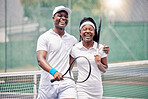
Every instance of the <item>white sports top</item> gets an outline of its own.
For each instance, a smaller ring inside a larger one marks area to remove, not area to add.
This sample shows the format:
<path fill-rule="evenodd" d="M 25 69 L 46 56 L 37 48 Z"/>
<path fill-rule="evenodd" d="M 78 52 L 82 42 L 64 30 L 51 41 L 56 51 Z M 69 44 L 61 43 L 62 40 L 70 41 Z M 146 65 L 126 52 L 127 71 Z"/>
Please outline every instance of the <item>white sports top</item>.
<path fill-rule="evenodd" d="M 81 91 L 87 92 L 94 95 L 102 94 L 103 92 L 102 85 L 101 72 L 98 67 L 94 59 L 95 59 L 94 56 L 95 54 L 96 56 L 97 50 L 97 44 L 95 41 L 93 47 L 89 48 L 91 49 L 86 49 L 82 44 L 82 42 L 80 42 L 76 44 L 75 45 L 72 50 L 71 52 L 71 56 L 74 58 L 75 58 L 79 56 L 84 56 L 88 58 L 91 64 L 91 68 L 92 68 L 91 74 L 87 81 L 83 83 L 77 83 L 77 90 L 78 92 Z M 102 58 L 107 57 L 107 53 L 106 55 L 102 50 L 103 46 L 102 44 L 99 44 L 99 53 L 101 57 Z M 80 70 L 86 68 L 84 67 L 85 63 L 81 62 L 76 64 L 78 64 L 79 71 Z"/>
<path fill-rule="evenodd" d="M 77 39 L 73 36 L 72 36 L 65 31 L 65 33 L 62 37 L 62 38 L 51 29 L 50 30 L 41 35 L 38 39 L 37 45 L 37 49 L 36 51 L 42 50 L 47 51 L 47 55 L 46 60 L 51 66 L 63 74 L 66 72 L 69 66 L 69 55 L 71 50 L 73 46 L 73 45 L 77 43 Z M 43 69 L 41 75 L 40 84 L 43 85 L 50 84 L 50 80 L 53 79 L 53 76 L 44 70 Z M 59 83 L 59 81 L 55 81 L 57 82 L 54 82 L 54 84 L 57 83 Z M 65 81 L 64 79 L 63 81 Z"/>

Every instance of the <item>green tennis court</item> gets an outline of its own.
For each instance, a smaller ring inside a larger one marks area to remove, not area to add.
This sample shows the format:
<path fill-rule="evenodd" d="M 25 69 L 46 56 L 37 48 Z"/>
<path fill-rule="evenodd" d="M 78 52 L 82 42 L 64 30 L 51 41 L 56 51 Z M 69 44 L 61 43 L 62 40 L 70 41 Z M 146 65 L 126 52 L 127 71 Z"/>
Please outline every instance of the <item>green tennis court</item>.
<path fill-rule="evenodd" d="M 105 84 L 103 85 L 104 87 L 104 96 L 109 97 L 117 97 L 132 98 L 142 98 L 147 99 L 148 97 L 148 92 L 147 94 L 148 89 L 148 85 L 133 85 L 119 84 Z"/>

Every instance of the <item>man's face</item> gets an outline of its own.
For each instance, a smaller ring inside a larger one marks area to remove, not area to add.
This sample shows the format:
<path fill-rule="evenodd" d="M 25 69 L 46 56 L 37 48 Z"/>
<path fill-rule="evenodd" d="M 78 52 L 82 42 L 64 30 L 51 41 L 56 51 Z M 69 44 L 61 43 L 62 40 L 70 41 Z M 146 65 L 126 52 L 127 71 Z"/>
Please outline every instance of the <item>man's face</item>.
<path fill-rule="evenodd" d="M 64 11 L 59 11 L 61 12 L 57 12 L 53 17 L 53 19 L 55 26 L 55 27 L 60 28 L 62 29 L 66 27 L 68 23 L 68 14 Z"/>

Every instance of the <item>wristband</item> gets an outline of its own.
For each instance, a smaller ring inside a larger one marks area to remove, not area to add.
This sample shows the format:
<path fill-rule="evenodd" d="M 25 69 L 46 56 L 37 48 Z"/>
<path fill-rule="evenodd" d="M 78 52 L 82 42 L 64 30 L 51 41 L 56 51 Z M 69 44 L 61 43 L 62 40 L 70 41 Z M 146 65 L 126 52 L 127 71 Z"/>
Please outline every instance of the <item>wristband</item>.
<path fill-rule="evenodd" d="M 58 72 L 55 68 L 51 68 L 49 71 L 49 72 L 53 77 L 55 73 Z"/>

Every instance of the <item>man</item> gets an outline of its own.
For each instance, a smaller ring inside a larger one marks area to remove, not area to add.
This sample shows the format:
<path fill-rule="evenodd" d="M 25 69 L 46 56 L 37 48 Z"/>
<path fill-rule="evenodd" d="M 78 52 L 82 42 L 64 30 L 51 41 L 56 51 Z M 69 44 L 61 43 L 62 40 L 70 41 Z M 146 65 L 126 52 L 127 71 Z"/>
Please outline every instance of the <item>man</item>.
<path fill-rule="evenodd" d="M 39 86 L 38 99 L 76 99 L 76 95 L 75 84 L 71 79 L 65 79 L 63 80 L 62 74 L 64 74 L 67 70 L 69 66 L 70 52 L 73 46 L 73 45 L 77 43 L 77 39 L 73 36 L 72 36 L 65 31 L 65 27 L 67 26 L 68 22 L 68 17 L 71 13 L 71 11 L 70 9 L 63 6 L 59 6 L 55 8 L 53 12 L 53 17 L 54 27 L 48 31 L 42 34 L 39 38 L 37 44 L 37 58 L 39 66 L 43 69 L 41 75 L 40 84 Z M 56 81 L 52 83 L 49 81 L 54 78 Z M 107 49 L 107 53 L 109 50 L 110 49 Z"/>
<path fill-rule="evenodd" d="M 71 11 L 70 9 L 63 6 L 59 6 L 55 8 L 53 12 L 53 17 L 54 27 L 40 36 L 38 40 L 37 47 L 37 57 L 38 63 L 43 70 L 42 70 L 40 83 L 39 90 L 38 99 L 75 99 L 76 97 L 76 93 L 75 86 L 74 82 L 69 79 L 64 79 L 63 81 L 62 74 L 64 74 L 66 72 L 69 66 L 69 54 L 73 45 L 76 43 L 77 43 L 77 39 L 70 35 L 65 31 L 65 27 L 67 26 L 68 22 L 68 16 L 70 15 Z M 53 83 L 50 82 L 51 79 L 54 79 L 58 80 Z"/>

